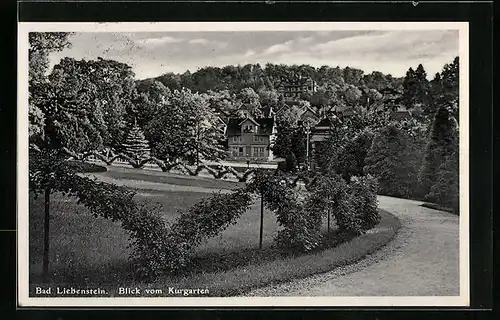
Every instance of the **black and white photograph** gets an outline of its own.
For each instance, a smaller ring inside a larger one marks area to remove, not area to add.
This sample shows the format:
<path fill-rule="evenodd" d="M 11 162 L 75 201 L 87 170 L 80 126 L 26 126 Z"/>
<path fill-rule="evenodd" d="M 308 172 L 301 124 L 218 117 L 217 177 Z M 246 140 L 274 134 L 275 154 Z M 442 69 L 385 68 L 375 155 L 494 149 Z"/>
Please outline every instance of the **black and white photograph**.
<path fill-rule="evenodd" d="M 468 165 L 468 24 L 463 22 L 274 22 L 171 22 L 159 23 L 19 23 L 18 76 L 18 299 L 21 306 L 455 306 L 469 306 Z"/>

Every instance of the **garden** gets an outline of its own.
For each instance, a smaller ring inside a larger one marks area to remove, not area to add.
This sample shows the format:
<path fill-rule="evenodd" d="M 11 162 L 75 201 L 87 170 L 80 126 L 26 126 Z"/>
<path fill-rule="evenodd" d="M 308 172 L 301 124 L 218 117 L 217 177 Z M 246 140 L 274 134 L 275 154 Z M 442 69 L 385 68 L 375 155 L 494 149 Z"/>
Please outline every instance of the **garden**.
<path fill-rule="evenodd" d="M 386 212 L 381 212 L 379 225 L 384 231 L 355 237 L 357 232 L 342 235 L 333 217 L 328 231 L 326 214 L 321 217 L 319 233 L 323 238 L 316 247 L 299 249 L 300 255 L 286 250 L 289 245 L 277 245 L 275 239 L 281 227 L 271 209 L 264 208 L 262 249 L 259 246 L 260 201 L 257 196 L 237 221 L 219 234 L 202 242 L 192 253 L 189 263 L 175 272 L 158 275 L 153 279 L 144 279 L 138 274 L 134 259 L 134 248 L 130 246 L 131 236 L 120 224 L 101 217 L 93 217 L 89 209 L 72 198 L 57 193 L 52 196 L 51 227 L 51 283 L 76 286 L 103 287 L 112 291 L 116 283 L 131 286 L 165 288 L 165 284 L 177 287 L 209 287 L 213 295 L 230 295 L 241 294 L 256 287 L 307 276 L 353 262 L 372 252 L 389 241 L 394 235 L 398 227 L 398 220 Z M 182 211 L 212 197 L 211 193 L 177 192 L 165 192 L 139 189 L 133 200 L 139 201 L 156 202 L 161 205 L 160 215 L 167 224 L 173 224 L 180 216 Z M 41 260 L 43 252 L 43 243 L 39 234 L 43 232 L 43 200 L 30 197 L 30 270 L 32 287 L 43 282 Z M 128 179 L 132 176 L 140 182 L 153 175 L 136 172 L 132 169 L 125 173 L 111 169 L 108 173 Z M 212 188 L 220 188 L 225 181 L 213 180 Z M 199 183 L 194 179 L 193 184 Z"/>
<path fill-rule="evenodd" d="M 279 106 L 283 103 L 272 86 L 264 83 L 215 91 L 208 89 L 194 92 L 188 87 L 170 88 L 157 79 L 136 80 L 130 66 L 113 60 L 80 61 L 65 57 L 48 73 L 47 55 L 70 45 L 68 33 L 31 33 L 30 38 L 29 157 L 30 209 L 30 288 L 45 283 L 109 288 L 110 293 L 116 286 L 163 287 L 207 287 L 214 296 L 238 295 L 257 287 L 325 272 L 360 259 L 389 242 L 400 226 L 395 217 L 377 208 L 377 193 L 434 202 L 458 214 L 458 60 L 448 64 L 429 83 L 422 65 L 409 71 L 403 80 L 382 75 L 382 80 L 346 67 L 338 83 L 315 69 L 323 84 L 319 93 L 303 103 L 320 111 L 332 105 L 353 107 L 353 114 L 348 117 L 324 113 L 332 124 L 324 148 L 314 156 L 318 169 L 309 170 L 308 142 L 305 138 L 303 125 L 291 111 L 276 118 L 278 130 L 272 152 L 286 160 L 286 165 L 275 170 L 207 165 L 224 159 L 226 151 L 218 114 L 226 113 L 236 115 L 244 109 L 257 115 L 268 105 Z M 396 104 L 404 104 L 413 111 L 411 119 L 397 120 L 391 118 Z M 395 99 L 383 95 L 382 85 L 402 87 L 403 95 Z M 133 169 L 116 170 L 112 162 L 119 158 L 125 159 Z M 282 73 L 271 65 L 266 68 L 267 80 Z M 154 175 L 141 168 L 152 163 L 162 169 Z M 93 165 L 85 160 L 93 155 L 106 166 Z M 367 103 L 372 99 L 385 108 L 380 110 Z M 172 174 L 174 168 L 185 176 Z M 208 178 L 199 176 L 202 171 Z"/>

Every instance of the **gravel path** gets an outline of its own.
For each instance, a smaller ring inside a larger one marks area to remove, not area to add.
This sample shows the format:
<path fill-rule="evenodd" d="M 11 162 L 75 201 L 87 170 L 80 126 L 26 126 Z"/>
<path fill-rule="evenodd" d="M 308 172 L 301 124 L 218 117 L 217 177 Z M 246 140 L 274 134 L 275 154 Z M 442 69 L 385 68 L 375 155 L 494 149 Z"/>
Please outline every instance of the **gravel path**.
<path fill-rule="evenodd" d="M 402 226 L 393 240 L 385 247 L 357 263 L 325 273 L 283 284 L 261 288 L 252 291 L 246 296 L 455 296 L 459 295 L 459 216 L 419 206 L 422 202 L 379 196 L 379 208 L 392 213 L 400 219 Z"/>

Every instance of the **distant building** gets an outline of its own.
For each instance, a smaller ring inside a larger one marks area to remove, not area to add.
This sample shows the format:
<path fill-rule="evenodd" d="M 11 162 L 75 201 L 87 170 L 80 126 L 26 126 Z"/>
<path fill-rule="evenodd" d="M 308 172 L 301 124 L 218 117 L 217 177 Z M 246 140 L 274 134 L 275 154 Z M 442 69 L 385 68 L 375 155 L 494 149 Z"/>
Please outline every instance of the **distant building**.
<path fill-rule="evenodd" d="M 280 94 L 282 94 L 285 99 L 298 99 L 305 94 L 311 94 L 315 93 L 317 89 L 317 85 L 315 81 L 310 78 L 304 77 L 300 76 L 293 76 L 289 78 L 283 78 L 277 86 L 277 89 Z"/>
<path fill-rule="evenodd" d="M 325 141 L 329 136 L 331 134 L 332 122 L 329 118 L 325 118 L 320 121 L 312 128 L 310 133 L 309 142 L 311 146 L 310 167 L 313 171 L 318 169 L 318 158 L 323 151 L 325 143 Z"/>
<path fill-rule="evenodd" d="M 270 147 L 274 141 L 276 133 L 275 122 L 273 118 L 255 118 L 248 116 L 245 118 L 232 118 L 228 120 L 226 134 L 228 143 L 229 153 L 228 160 L 243 161 L 250 161 L 263 162 L 272 161 L 274 157 Z"/>

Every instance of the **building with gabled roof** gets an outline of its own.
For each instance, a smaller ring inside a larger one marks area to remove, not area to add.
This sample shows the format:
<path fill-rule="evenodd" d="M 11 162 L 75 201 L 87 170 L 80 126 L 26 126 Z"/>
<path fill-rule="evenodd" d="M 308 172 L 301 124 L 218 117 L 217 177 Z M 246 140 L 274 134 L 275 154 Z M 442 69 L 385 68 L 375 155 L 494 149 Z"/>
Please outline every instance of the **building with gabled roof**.
<path fill-rule="evenodd" d="M 271 148 L 275 138 L 276 133 L 275 122 L 274 118 L 255 118 L 248 116 L 244 118 L 230 118 L 227 123 L 226 134 L 228 143 L 229 153 L 228 160 L 242 161 L 265 162 L 272 161 L 274 157 Z"/>

